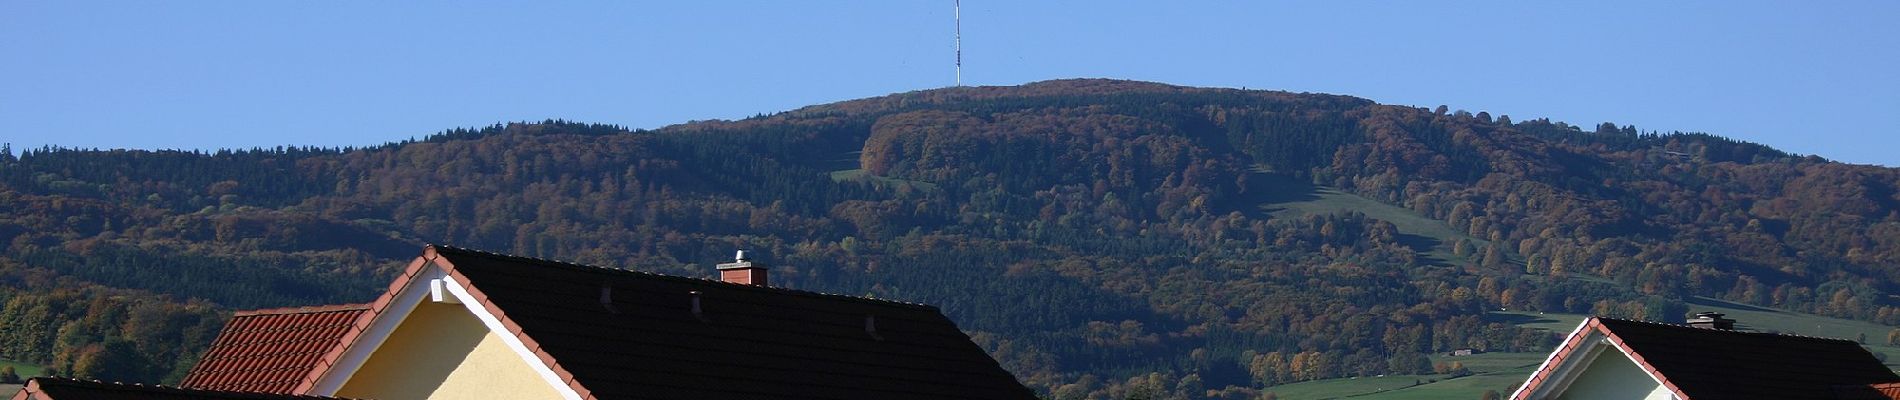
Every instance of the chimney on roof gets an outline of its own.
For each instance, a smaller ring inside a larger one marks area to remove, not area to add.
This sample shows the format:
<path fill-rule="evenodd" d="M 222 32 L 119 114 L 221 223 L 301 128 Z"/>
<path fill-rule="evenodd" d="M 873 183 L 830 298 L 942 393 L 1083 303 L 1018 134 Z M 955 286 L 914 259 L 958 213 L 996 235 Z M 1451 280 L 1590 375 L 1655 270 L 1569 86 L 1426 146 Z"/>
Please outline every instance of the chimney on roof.
<path fill-rule="evenodd" d="M 1725 314 L 1714 312 L 1699 312 L 1686 321 L 1692 327 L 1707 329 L 1726 330 L 1734 331 L 1734 326 L 1735 320 L 1724 318 Z"/>
<path fill-rule="evenodd" d="M 721 280 L 730 283 L 763 286 L 767 286 L 767 268 L 761 264 L 755 264 L 748 256 L 746 251 L 738 250 L 734 262 L 718 264 L 716 268 L 720 273 Z"/>

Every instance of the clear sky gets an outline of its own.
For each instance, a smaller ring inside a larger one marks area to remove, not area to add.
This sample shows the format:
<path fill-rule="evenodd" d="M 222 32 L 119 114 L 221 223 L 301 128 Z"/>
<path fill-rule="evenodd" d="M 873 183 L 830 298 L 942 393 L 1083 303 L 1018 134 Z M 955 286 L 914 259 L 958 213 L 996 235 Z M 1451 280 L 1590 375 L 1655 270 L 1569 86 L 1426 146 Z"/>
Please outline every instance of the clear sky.
<path fill-rule="evenodd" d="M 554 118 L 648 128 L 699 119 L 731 119 L 827 102 L 947 86 L 953 82 L 951 1 L 387 2 L 351 1 L 260 1 L 120 2 L 0 0 L 0 140 L 21 149 L 46 145 L 110 148 L 208 148 L 289 145 L 372 145 L 458 127 Z M 1544 117 L 1590 127 L 1607 120 L 1648 130 L 1702 131 L 1849 162 L 1900 166 L 1900 9 L 1900 2 L 1423 2 L 1049 1 L 965 0 L 963 11 L 965 84 L 1008 85 L 1058 78 L 1107 77 L 1179 84 L 1348 94 L 1384 103 L 1485 111 L 1521 120 Z"/>

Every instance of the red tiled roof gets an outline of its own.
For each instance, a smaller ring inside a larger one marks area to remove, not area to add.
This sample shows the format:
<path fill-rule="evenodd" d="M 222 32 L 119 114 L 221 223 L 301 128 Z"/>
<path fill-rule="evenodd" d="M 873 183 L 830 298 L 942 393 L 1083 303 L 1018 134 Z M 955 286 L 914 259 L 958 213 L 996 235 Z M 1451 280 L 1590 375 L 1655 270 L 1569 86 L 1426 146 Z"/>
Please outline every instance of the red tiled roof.
<path fill-rule="evenodd" d="M 1535 386 L 1546 382 L 1555 366 L 1584 345 L 1580 341 L 1592 330 L 1603 333 L 1607 339 L 1629 350 L 1635 361 L 1673 391 L 1690 399 L 1768 398 L 1781 399 L 1835 399 L 1839 387 L 1863 386 L 1900 381 L 1900 377 L 1856 342 L 1847 340 L 1767 333 L 1697 328 L 1682 325 L 1600 318 L 1588 319 L 1577 335 L 1572 336 L 1542 369 L 1535 373 L 1527 385 Z"/>
<path fill-rule="evenodd" d="M 429 246 L 371 307 L 372 314 L 387 309 L 398 292 L 427 268 L 440 267 L 455 281 L 465 283 L 469 294 L 511 332 L 573 390 L 588 399 L 657 398 L 735 399 L 739 398 L 910 399 L 1032 399 L 1036 397 L 936 309 L 929 306 L 585 266 L 472 251 L 444 246 Z M 340 347 L 321 358 L 324 368 L 332 368 L 346 350 Z M 324 371 L 314 371 L 297 390 L 309 390 Z M 358 321 L 354 337 L 375 318 L 371 316 Z M 694 313 L 693 298 L 698 297 L 700 313 Z"/>
<path fill-rule="evenodd" d="M 368 310 L 367 304 L 340 305 L 240 311 L 227 323 L 223 331 L 181 383 L 182 388 L 274 393 L 291 393 L 316 368 L 321 357 L 341 345 L 340 340 Z"/>
<path fill-rule="evenodd" d="M 1900 399 L 1900 382 L 1866 385 L 1841 386 L 1836 388 L 1837 399 L 1846 400 L 1889 400 Z"/>
<path fill-rule="evenodd" d="M 12 395 L 11 400 L 330 400 L 339 398 L 329 397 L 190 389 L 150 385 L 142 385 L 76 380 L 72 379 L 39 377 L 29 380 L 25 387 Z"/>

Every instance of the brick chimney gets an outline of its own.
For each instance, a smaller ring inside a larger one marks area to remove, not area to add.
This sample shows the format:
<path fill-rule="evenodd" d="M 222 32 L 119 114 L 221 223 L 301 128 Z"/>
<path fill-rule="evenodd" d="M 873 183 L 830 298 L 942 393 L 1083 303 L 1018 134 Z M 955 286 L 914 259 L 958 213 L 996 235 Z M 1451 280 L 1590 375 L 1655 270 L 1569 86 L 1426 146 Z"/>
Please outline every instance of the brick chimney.
<path fill-rule="evenodd" d="M 1734 330 L 1734 326 L 1735 320 L 1724 318 L 1725 314 L 1714 312 L 1699 312 L 1685 322 L 1692 327 L 1707 329 L 1726 330 Z"/>
<path fill-rule="evenodd" d="M 744 250 L 738 250 L 734 262 L 718 264 L 716 268 L 720 273 L 721 280 L 730 283 L 763 286 L 767 285 L 768 271 L 764 265 L 753 263 Z"/>

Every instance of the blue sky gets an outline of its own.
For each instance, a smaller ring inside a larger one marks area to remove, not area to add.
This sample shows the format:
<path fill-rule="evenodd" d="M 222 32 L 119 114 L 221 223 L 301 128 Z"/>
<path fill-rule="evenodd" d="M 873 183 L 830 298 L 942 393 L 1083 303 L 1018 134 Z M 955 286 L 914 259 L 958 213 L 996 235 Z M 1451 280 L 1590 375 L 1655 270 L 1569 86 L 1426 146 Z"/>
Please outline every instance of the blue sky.
<path fill-rule="evenodd" d="M 827 102 L 947 86 L 952 83 L 951 1 L 466 2 L 271 1 L 119 2 L 0 0 L 0 140 L 21 149 L 47 145 L 110 148 L 205 148 L 292 145 L 372 145 L 462 126 L 554 118 L 651 128 L 698 119 L 730 119 Z M 1486 111 L 1520 120 L 1545 117 L 1585 126 L 1611 121 L 1647 130 L 1708 132 L 1848 162 L 1900 165 L 1900 22 L 1900 2 L 1670 2 L 1414 2 L 1060 1 L 1043 2 L 967 0 L 964 6 L 965 84 L 1008 85 L 1058 78 L 1107 77 L 1195 85 L 1349 94 L 1385 103 Z"/>

